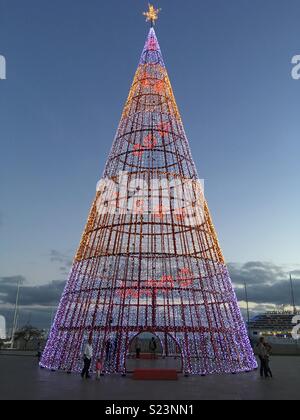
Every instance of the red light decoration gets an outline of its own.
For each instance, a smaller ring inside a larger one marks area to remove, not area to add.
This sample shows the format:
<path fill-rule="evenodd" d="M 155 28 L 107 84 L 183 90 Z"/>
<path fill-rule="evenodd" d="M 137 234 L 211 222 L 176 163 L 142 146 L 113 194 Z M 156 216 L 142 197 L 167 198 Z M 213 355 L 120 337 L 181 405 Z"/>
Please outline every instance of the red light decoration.
<path fill-rule="evenodd" d="M 167 213 L 167 209 L 164 206 L 160 205 L 156 207 L 154 214 L 155 218 L 162 220 L 164 219 Z"/>
<path fill-rule="evenodd" d="M 161 80 L 160 80 L 156 82 L 154 86 L 154 92 L 158 94 L 163 94 L 165 89 L 164 82 Z"/>
<path fill-rule="evenodd" d="M 187 288 L 193 284 L 193 275 L 192 271 L 188 268 L 182 268 L 179 273 L 178 280 L 179 282 L 181 287 L 186 288 Z"/>
<path fill-rule="evenodd" d="M 151 133 L 147 135 L 144 140 L 144 148 L 148 150 L 152 150 L 153 149 L 157 146 L 158 142 L 154 135 Z"/>
<path fill-rule="evenodd" d="M 170 130 L 171 132 L 171 123 L 169 122 L 163 122 L 158 125 L 157 126 L 157 130 L 158 130 L 161 137 L 164 137 L 165 133 L 169 132 Z"/>
<path fill-rule="evenodd" d="M 145 150 L 144 150 L 143 146 L 139 144 L 135 144 L 133 147 L 133 149 L 134 153 L 133 151 L 134 156 L 139 157 L 137 158 L 141 158 L 143 155 Z"/>

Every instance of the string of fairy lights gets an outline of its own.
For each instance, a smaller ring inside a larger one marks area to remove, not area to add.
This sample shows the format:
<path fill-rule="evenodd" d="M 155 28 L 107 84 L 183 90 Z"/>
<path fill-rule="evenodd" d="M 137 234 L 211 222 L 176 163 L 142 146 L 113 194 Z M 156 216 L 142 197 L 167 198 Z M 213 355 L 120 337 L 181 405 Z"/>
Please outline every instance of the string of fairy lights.
<path fill-rule="evenodd" d="M 197 183 L 198 176 L 157 38 L 153 27 L 159 12 L 151 5 L 145 17 L 152 23 L 103 175 L 106 180 L 98 189 L 49 338 L 41 363 L 45 368 L 78 371 L 81 366 L 82 347 L 88 338 L 92 338 L 95 352 L 102 361 L 106 373 L 125 373 L 127 356 L 132 339 L 140 333 L 147 331 L 157 334 L 165 355 L 172 346 L 181 352 L 184 373 L 203 374 L 219 372 L 238 372 L 254 369 L 256 364 L 245 327 L 203 192 Z M 189 181 L 188 195 L 189 209 L 182 203 L 180 207 L 174 198 L 176 191 L 184 191 Z M 120 174 L 126 174 L 125 188 L 114 189 Z M 134 211 L 125 211 L 128 200 L 132 202 Z"/>

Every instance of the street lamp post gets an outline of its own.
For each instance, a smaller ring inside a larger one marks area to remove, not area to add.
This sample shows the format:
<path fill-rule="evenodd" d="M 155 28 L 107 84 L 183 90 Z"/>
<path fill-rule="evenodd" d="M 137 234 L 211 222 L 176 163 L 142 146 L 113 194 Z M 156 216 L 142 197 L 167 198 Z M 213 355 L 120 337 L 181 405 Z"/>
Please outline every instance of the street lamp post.
<path fill-rule="evenodd" d="M 15 311 L 14 316 L 12 333 L 11 344 L 11 349 L 15 348 L 14 347 L 14 340 L 17 324 L 18 315 L 18 311 L 19 297 L 20 293 L 21 279 L 19 279 L 18 283 L 16 299 L 15 307 Z"/>
<path fill-rule="evenodd" d="M 248 293 L 246 281 L 244 281 L 245 295 L 246 302 L 247 308 L 247 319 L 249 325 L 250 319 L 250 313 L 249 306 Z"/>

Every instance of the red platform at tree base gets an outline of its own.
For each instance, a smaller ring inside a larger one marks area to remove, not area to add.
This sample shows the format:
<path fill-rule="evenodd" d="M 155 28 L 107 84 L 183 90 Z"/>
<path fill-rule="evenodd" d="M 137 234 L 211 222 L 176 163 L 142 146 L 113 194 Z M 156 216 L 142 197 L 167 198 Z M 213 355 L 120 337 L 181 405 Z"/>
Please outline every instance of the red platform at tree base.
<path fill-rule="evenodd" d="M 133 379 L 136 380 L 167 380 L 174 381 L 178 380 L 178 375 L 176 370 L 172 369 L 135 369 L 133 375 Z"/>

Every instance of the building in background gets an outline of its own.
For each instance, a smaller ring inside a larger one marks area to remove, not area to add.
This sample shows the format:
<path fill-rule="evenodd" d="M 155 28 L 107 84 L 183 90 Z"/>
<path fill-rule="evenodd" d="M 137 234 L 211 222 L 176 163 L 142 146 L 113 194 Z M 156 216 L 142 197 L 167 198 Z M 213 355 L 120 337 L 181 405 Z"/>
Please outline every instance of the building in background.
<path fill-rule="evenodd" d="M 300 312 L 284 311 L 276 311 L 274 312 L 267 312 L 254 317 L 248 324 L 249 337 L 253 344 L 257 343 L 261 337 L 265 337 L 268 343 L 272 345 L 274 354 L 300 354 L 300 340 L 295 340 L 292 336 L 292 331 L 295 326 L 293 319 L 296 315 L 300 315 Z"/>
<path fill-rule="evenodd" d="M 4 317 L 0 315 L 0 338 L 1 340 L 5 340 L 7 338 L 6 331 L 6 321 Z"/>

